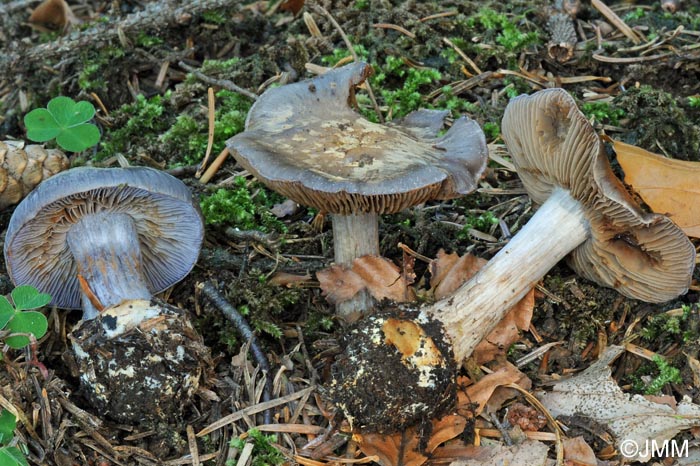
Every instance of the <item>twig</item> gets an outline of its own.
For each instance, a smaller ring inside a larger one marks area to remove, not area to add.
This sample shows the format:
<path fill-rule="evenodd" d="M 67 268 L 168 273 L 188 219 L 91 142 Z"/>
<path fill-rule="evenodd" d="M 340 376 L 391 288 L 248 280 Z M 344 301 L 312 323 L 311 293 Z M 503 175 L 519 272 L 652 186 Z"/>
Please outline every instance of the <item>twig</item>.
<path fill-rule="evenodd" d="M 76 31 L 69 36 L 43 44 L 28 48 L 18 48 L 10 51 L 6 48 L 0 56 L 0 70 L 6 73 L 30 69 L 35 64 L 43 66 L 52 59 L 60 57 L 63 64 L 72 58 L 77 57 L 77 53 L 85 49 L 99 50 L 118 38 L 119 31 L 129 34 L 145 30 L 161 30 L 172 24 L 186 24 L 194 17 L 206 11 L 238 4 L 237 0 L 205 0 L 194 2 L 187 0 L 171 0 L 169 1 L 149 2 L 143 10 L 129 15 L 123 20 L 116 24 L 112 22 L 100 23 L 84 31 Z"/>
<path fill-rule="evenodd" d="M 200 80 L 208 84 L 220 87 L 246 96 L 253 100 L 257 100 L 257 96 L 256 94 L 241 87 L 229 80 L 212 78 L 204 74 L 195 68 L 188 65 L 182 61 L 177 64 L 182 68 L 191 73 Z"/>
<path fill-rule="evenodd" d="M 204 170 L 207 165 L 213 145 L 215 133 L 215 96 L 213 87 L 209 87 L 207 92 L 208 98 L 208 141 L 204 157 L 195 175 L 196 178 L 200 178 L 202 174 L 202 170 Z"/>
<path fill-rule="evenodd" d="M 633 30 L 612 10 L 600 0 L 591 0 L 591 5 L 595 8 L 623 34 L 634 43 L 638 45 L 641 41 L 639 35 Z"/>
<path fill-rule="evenodd" d="M 244 339 L 250 342 L 250 349 L 253 356 L 259 367 L 266 375 L 262 398 L 264 402 L 270 401 L 272 393 L 272 373 L 266 355 L 257 343 L 257 339 L 253 331 L 247 322 L 239 312 L 226 299 L 216 288 L 212 283 L 207 281 L 198 285 L 198 287 L 225 316 L 228 320 L 232 322 Z M 264 422 L 268 424 L 272 423 L 272 412 L 267 408 L 264 413 Z"/>

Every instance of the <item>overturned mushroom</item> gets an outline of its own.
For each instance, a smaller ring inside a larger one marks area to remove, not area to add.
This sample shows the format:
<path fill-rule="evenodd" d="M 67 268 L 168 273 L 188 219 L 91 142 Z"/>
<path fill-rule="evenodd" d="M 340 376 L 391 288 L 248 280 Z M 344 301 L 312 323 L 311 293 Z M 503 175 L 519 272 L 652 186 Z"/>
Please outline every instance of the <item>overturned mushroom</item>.
<path fill-rule="evenodd" d="M 201 371 L 200 361 L 206 357 L 206 351 L 183 312 L 151 297 L 184 278 L 196 263 L 203 235 L 202 219 L 187 187 L 180 181 L 160 171 L 146 168 L 103 169 L 78 168 L 58 174 L 43 183 L 18 205 L 10 221 L 4 247 L 7 271 L 15 284 L 29 284 L 52 296 L 52 303 L 60 308 L 83 308 L 83 320 L 72 336 L 73 346 L 81 368 L 81 384 L 92 402 L 109 416 L 123 422 L 155 417 L 162 418 L 181 412 L 183 402 L 196 391 Z"/>
<path fill-rule="evenodd" d="M 405 326 L 419 325 L 431 340 L 431 344 L 396 344 L 393 329 L 397 324 L 384 317 L 365 322 L 357 333 L 372 336 L 368 339 L 345 338 L 344 356 L 336 362 L 334 380 L 328 391 L 357 427 L 372 426 L 391 420 L 384 430 L 398 429 L 438 413 L 424 402 L 402 407 L 399 415 L 394 400 L 402 396 L 406 385 L 394 383 L 394 372 L 385 366 L 381 372 L 362 361 L 362 354 L 370 354 L 381 346 L 386 353 L 384 359 L 392 358 L 413 372 L 426 393 L 424 399 L 444 400 L 445 385 L 440 376 L 451 356 L 460 364 L 479 342 L 547 271 L 568 254 L 569 263 L 581 275 L 602 285 L 614 288 L 625 296 L 650 302 L 665 302 L 687 292 L 695 265 L 695 251 L 689 240 L 673 222 L 663 215 L 643 213 L 612 173 L 599 138 L 571 97 L 562 89 L 550 89 L 512 100 L 506 109 L 502 125 L 503 135 L 522 181 L 533 200 L 541 205 L 533 217 L 498 254 L 452 296 L 425 308 Z M 429 348 L 440 348 L 445 338 L 455 355 L 447 353 L 426 357 Z M 421 357 L 410 361 L 405 349 Z M 379 374 L 385 374 L 386 379 L 378 380 Z"/>
<path fill-rule="evenodd" d="M 471 192 L 485 167 L 487 151 L 484 135 L 477 123 L 464 117 L 457 119 L 444 135 L 437 137 L 447 112 L 424 110 L 417 111 L 390 125 L 379 125 L 366 120 L 351 108 L 355 90 L 371 73 L 371 67 L 364 63 L 354 63 L 309 80 L 268 90 L 253 105 L 247 118 L 246 130 L 230 139 L 227 144 L 237 161 L 270 188 L 302 204 L 332 214 L 335 260 L 337 264 L 350 265 L 356 257 L 379 254 L 378 215 L 395 212 L 434 199 L 451 199 Z M 352 321 L 371 307 L 371 298 L 363 290 L 351 300 L 341 304 L 337 312 Z"/>

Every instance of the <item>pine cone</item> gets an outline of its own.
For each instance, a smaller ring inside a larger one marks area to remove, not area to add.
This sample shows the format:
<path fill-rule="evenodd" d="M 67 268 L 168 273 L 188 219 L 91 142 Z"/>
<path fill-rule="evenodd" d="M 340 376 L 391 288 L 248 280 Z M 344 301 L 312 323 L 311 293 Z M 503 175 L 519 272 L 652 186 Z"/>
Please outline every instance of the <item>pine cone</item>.
<path fill-rule="evenodd" d="M 55 149 L 46 149 L 40 145 L 30 145 L 26 146 L 20 141 L 0 141 L 0 210 L 17 203 L 42 181 L 59 172 L 67 169 L 70 165 L 68 159 L 64 153 Z"/>

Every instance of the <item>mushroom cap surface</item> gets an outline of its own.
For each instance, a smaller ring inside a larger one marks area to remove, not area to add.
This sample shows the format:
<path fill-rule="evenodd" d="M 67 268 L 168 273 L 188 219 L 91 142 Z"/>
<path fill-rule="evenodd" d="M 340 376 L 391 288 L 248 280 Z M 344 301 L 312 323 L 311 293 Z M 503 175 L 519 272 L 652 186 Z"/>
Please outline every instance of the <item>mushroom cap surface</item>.
<path fill-rule="evenodd" d="M 186 276 L 197 261 L 204 231 L 201 215 L 188 188 L 179 180 L 161 171 L 143 167 L 117 168 L 98 168 L 82 167 L 65 171 L 44 181 L 17 206 L 9 223 L 4 246 L 5 260 L 8 273 L 15 284 L 29 284 L 52 296 L 52 303 L 60 308 L 76 309 L 81 307 L 81 293 L 77 276 L 78 270 L 66 240 L 67 233 L 83 216 L 101 212 L 116 212 L 129 215 L 133 219 L 141 248 L 142 272 L 148 287 L 155 294 L 169 287 Z"/>
<path fill-rule="evenodd" d="M 528 96 L 519 96 L 509 102 L 502 123 L 503 137 L 522 181 L 531 198 L 538 204 L 543 204 L 556 187 L 565 189 L 584 206 L 590 230 L 589 238 L 568 255 L 568 262 L 578 274 L 602 285 L 616 289 L 625 296 L 650 302 L 665 302 L 687 292 L 695 265 L 695 249 L 685 234 L 668 218 L 662 215 L 643 212 L 612 171 L 605 154 L 605 148 L 592 126 L 577 107 L 573 98 L 563 89 L 547 89 Z"/>
<path fill-rule="evenodd" d="M 371 74 L 371 67 L 364 63 L 353 63 L 312 79 L 271 89 L 262 94 L 252 107 L 246 120 L 246 130 L 230 139 L 226 144 L 238 162 L 270 188 L 301 204 L 334 214 L 369 213 L 392 213 L 432 199 L 450 199 L 469 193 L 474 189 L 485 167 L 488 153 L 484 135 L 477 123 L 465 117 L 458 118 L 444 135 L 437 136 L 448 111 L 420 110 L 388 125 L 381 125 L 368 121 L 351 108 L 355 88 Z"/>

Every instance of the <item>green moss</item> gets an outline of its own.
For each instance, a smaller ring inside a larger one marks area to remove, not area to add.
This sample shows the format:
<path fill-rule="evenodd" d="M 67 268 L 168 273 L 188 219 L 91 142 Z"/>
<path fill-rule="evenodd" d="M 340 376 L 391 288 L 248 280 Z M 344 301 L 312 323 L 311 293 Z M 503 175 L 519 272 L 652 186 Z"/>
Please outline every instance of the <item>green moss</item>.
<path fill-rule="evenodd" d="M 211 11 L 206 11 L 202 13 L 202 18 L 206 23 L 215 24 L 225 24 L 228 20 L 228 19 L 223 12 L 213 10 Z"/>
<path fill-rule="evenodd" d="M 257 183 L 250 185 L 244 177 L 236 177 L 234 187 L 230 189 L 219 189 L 211 195 L 203 196 L 200 204 L 206 223 L 212 225 L 219 225 L 235 227 L 244 230 L 254 229 L 266 232 L 274 231 L 285 232 L 287 228 L 268 210 L 275 202 L 281 200 L 279 196 L 269 191 Z"/>
<path fill-rule="evenodd" d="M 482 32 L 489 39 L 494 39 L 495 43 L 503 47 L 504 50 L 509 53 L 517 53 L 529 46 L 540 43 L 540 38 L 537 31 L 533 31 L 523 32 L 523 28 L 511 21 L 506 14 L 497 12 L 492 9 L 484 7 L 478 10 L 476 14 L 466 21 L 470 27 Z M 519 21 L 522 17 L 515 16 L 514 20 Z"/>
<path fill-rule="evenodd" d="M 477 215 L 471 215 L 466 218 L 464 226 L 457 236 L 458 239 L 463 240 L 469 239 L 469 230 L 474 229 L 484 232 L 488 232 L 494 224 L 498 224 L 499 220 L 492 212 L 488 211 Z"/>
<path fill-rule="evenodd" d="M 147 34 L 143 31 L 139 31 L 138 35 L 136 39 L 136 44 L 141 47 L 147 48 L 148 47 L 152 47 L 163 43 L 163 39 L 156 36 L 152 36 Z"/>
<path fill-rule="evenodd" d="M 626 113 L 623 109 L 612 106 L 606 102 L 586 102 L 581 107 L 582 112 L 589 119 L 594 118 L 599 123 L 603 124 L 618 125 L 620 121 L 620 119 L 625 117 Z"/>
<path fill-rule="evenodd" d="M 142 95 L 137 96 L 136 102 L 122 106 L 112 115 L 115 121 L 126 121 L 105 133 L 99 152 L 95 155 L 95 159 L 99 161 L 119 153 L 123 154 L 127 153 L 133 144 L 137 145 L 139 141 L 154 139 L 169 126 L 170 121 L 164 117 L 166 104 L 169 97 L 169 92 L 164 96 L 157 95 L 147 99 Z"/>
<path fill-rule="evenodd" d="M 273 445 L 276 440 L 276 436 L 272 434 L 268 435 L 263 434 L 258 429 L 252 428 L 248 433 L 247 439 L 243 440 L 237 437 L 231 439 L 230 446 L 239 450 L 243 449 L 246 443 L 253 443 L 253 449 L 251 457 L 251 466 L 274 466 L 283 464 L 285 459 L 282 453 Z M 232 460 L 228 460 L 226 466 L 233 466 L 236 462 Z"/>
<path fill-rule="evenodd" d="M 626 122 L 625 127 L 629 130 L 620 136 L 624 142 L 642 147 L 647 150 L 659 152 L 659 145 L 672 157 L 683 160 L 700 160 L 700 126 L 697 122 L 690 119 L 684 108 L 678 105 L 675 97 L 669 93 L 646 85 L 630 88 L 613 99 L 612 105 L 626 112 Z"/>
<path fill-rule="evenodd" d="M 105 71 L 108 67 L 119 68 L 114 65 L 114 61 L 125 56 L 125 52 L 122 48 L 109 46 L 104 48 L 96 49 L 86 48 L 86 51 L 81 54 L 81 59 L 83 67 L 78 77 L 78 84 L 81 90 L 88 92 L 95 91 L 102 91 L 106 90 L 106 81 L 104 78 Z"/>
<path fill-rule="evenodd" d="M 159 139 L 165 144 L 168 151 L 179 154 L 177 162 L 192 165 L 198 163 L 204 156 L 208 142 L 208 117 L 201 112 L 194 116 L 187 114 L 180 115 L 176 118 L 175 122 Z M 224 149 L 226 140 L 243 130 L 247 113 L 252 103 L 249 98 L 227 90 L 222 90 L 216 93 L 217 103 L 217 110 L 215 111 L 214 138 L 212 149 L 212 154 L 218 154 Z"/>

